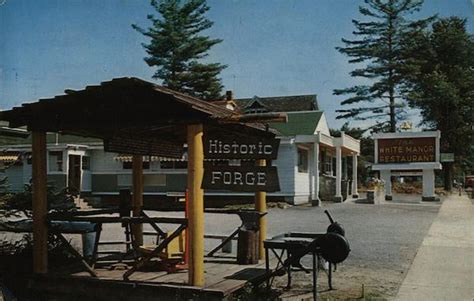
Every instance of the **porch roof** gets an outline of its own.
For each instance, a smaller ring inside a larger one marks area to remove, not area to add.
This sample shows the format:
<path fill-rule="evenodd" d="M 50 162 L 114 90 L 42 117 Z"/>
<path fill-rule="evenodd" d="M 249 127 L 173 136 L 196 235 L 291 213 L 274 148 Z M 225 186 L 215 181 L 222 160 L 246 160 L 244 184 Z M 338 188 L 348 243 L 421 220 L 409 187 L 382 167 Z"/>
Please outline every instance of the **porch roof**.
<path fill-rule="evenodd" d="M 287 112 L 288 119 L 287 123 L 272 123 L 271 127 L 275 129 L 280 133 L 285 136 L 302 135 L 311 135 L 315 134 L 317 128 L 323 114 L 323 111 L 306 111 L 304 112 Z"/>
<path fill-rule="evenodd" d="M 82 90 L 65 90 L 65 94 L 16 107 L 8 111 L 0 112 L 0 120 L 8 121 L 11 127 L 27 126 L 27 130 L 34 131 L 59 132 L 61 133 L 103 139 L 105 150 L 141 155 L 154 155 L 181 158 L 183 150 L 183 145 L 186 141 L 186 125 L 199 123 L 204 124 L 206 133 L 217 132 L 231 135 L 274 136 L 272 132 L 266 131 L 264 125 L 257 123 L 244 124 L 239 122 L 240 114 L 224 107 L 189 96 L 140 79 L 139 78 L 115 78 L 97 85 L 88 86 Z"/>

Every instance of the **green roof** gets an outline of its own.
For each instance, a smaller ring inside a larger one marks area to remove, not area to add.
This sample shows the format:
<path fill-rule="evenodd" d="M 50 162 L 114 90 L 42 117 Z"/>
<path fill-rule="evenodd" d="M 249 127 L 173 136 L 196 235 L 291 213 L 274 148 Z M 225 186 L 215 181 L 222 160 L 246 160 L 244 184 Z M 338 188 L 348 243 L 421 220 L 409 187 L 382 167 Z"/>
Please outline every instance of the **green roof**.
<path fill-rule="evenodd" d="M 279 132 L 284 136 L 305 135 L 310 135 L 315 133 L 317 127 L 323 113 L 322 111 L 312 111 L 308 112 L 295 112 L 287 113 L 288 119 L 288 123 L 271 123 L 270 127 L 277 130 Z"/>

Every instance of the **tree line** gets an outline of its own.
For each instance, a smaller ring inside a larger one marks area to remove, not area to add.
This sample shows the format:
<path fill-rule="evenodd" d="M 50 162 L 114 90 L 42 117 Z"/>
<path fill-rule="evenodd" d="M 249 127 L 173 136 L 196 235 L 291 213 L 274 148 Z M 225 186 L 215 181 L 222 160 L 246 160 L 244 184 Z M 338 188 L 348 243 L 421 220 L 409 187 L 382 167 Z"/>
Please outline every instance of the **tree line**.
<path fill-rule="evenodd" d="M 369 84 L 353 86 L 334 90 L 333 94 L 341 97 L 341 108 L 336 110 L 338 119 L 372 121 L 363 131 L 382 132 L 395 132 L 399 129 L 398 124 L 407 118 L 407 110 L 414 109 L 420 110 L 421 126 L 427 129 L 436 129 L 442 131 L 441 152 L 454 153 L 463 168 L 472 170 L 474 158 L 473 134 L 474 80 L 474 38 L 466 29 L 466 20 L 456 17 L 440 18 L 436 15 L 416 20 L 410 16 L 421 10 L 423 0 L 365 0 L 358 8 L 362 20 L 352 20 L 355 29 L 351 38 L 342 38 L 342 45 L 335 49 L 349 58 L 348 62 L 357 66 L 349 73 L 353 77 L 365 78 Z M 151 4 L 157 16 L 153 14 L 147 15 L 151 24 L 148 28 L 132 25 L 135 30 L 149 38 L 149 43 L 142 44 L 148 55 L 144 60 L 151 67 L 156 69 L 153 77 L 169 88 L 206 100 L 221 100 L 223 86 L 219 75 L 226 65 L 208 61 L 208 52 L 215 45 L 221 43 L 222 39 L 214 39 L 202 33 L 214 24 L 205 15 L 209 8 L 205 0 L 151 0 Z"/>
<path fill-rule="evenodd" d="M 334 90 L 335 95 L 348 96 L 340 104 L 347 107 L 337 110 L 339 119 L 366 120 L 372 119 L 376 122 L 367 128 L 373 131 L 397 132 L 397 122 L 404 120 L 407 108 L 420 110 L 421 124 L 425 129 L 440 130 L 442 134 L 441 141 L 441 152 L 455 153 L 458 168 L 472 172 L 474 153 L 473 102 L 474 90 L 474 38 L 466 29 L 466 20 L 458 17 L 439 18 L 435 16 L 416 20 L 406 18 L 411 14 L 421 9 L 422 1 L 414 0 L 366 0 L 359 8 L 360 14 L 364 17 L 364 21 L 352 20 L 356 29 L 353 33 L 357 40 L 342 39 L 344 46 L 336 49 L 349 57 L 349 64 L 364 64 L 349 74 L 354 77 L 362 77 L 370 80 L 370 84 Z M 452 163 L 443 163 L 445 188 L 451 189 L 453 167 Z"/>

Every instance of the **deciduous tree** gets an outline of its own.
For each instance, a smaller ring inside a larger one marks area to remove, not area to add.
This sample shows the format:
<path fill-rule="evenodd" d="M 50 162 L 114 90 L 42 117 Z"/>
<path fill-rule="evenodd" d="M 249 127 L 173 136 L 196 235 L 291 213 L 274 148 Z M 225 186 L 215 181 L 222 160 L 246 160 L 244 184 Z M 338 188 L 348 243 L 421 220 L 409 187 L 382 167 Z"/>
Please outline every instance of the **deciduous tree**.
<path fill-rule="evenodd" d="M 410 90 L 409 103 L 412 107 L 421 109 L 422 125 L 430 129 L 436 129 L 441 131 L 441 151 L 455 154 L 457 163 L 464 164 L 464 168 L 472 170 L 472 163 L 469 159 L 472 155 L 472 150 L 470 146 L 474 140 L 474 130 L 473 126 L 474 110 L 474 37 L 466 31 L 466 20 L 456 17 L 437 20 L 430 31 L 412 33 L 410 43 L 406 43 L 407 56 L 411 56 L 418 66 L 412 70 L 411 76 L 408 77 L 407 86 Z M 452 182 L 452 164 L 444 164 L 445 176 L 445 188 L 450 189 Z"/>

